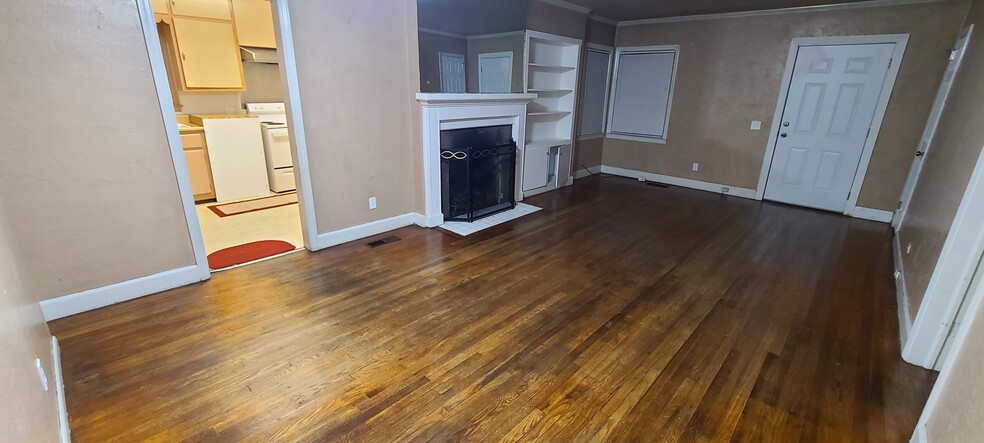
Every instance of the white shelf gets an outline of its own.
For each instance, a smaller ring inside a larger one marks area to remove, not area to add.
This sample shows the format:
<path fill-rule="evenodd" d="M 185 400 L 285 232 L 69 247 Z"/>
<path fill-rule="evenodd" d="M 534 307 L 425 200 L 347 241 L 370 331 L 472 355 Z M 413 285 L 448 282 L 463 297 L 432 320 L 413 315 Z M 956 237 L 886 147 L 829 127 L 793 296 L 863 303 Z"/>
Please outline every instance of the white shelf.
<path fill-rule="evenodd" d="M 537 111 L 533 112 L 529 112 L 527 116 L 565 116 L 571 113 L 570 111 Z"/>
<path fill-rule="evenodd" d="M 571 71 L 577 68 L 573 67 L 557 65 L 545 64 L 533 63 L 529 63 L 528 66 L 533 69 L 547 70 L 551 71 L 564 72 Z"/>
<path fill-rule="evenodd" d="M 555 138 L 553 139 L 531 140 L 526 142 L 525 145 L 527 147 L 550 147 L 570 144 L 572 140 L 568 139 Z"/>
<path fill-rule="evenodd" d="M 529 91 L 527 92 L 534 93 L 549 94 L 554 95 L 561 94 L 559 95 L 565 94 L 569 94 L 575 91 L 568 89 L 557 89 L 535 88 L 537 89 L 532 88 L 527 90 Z"/>

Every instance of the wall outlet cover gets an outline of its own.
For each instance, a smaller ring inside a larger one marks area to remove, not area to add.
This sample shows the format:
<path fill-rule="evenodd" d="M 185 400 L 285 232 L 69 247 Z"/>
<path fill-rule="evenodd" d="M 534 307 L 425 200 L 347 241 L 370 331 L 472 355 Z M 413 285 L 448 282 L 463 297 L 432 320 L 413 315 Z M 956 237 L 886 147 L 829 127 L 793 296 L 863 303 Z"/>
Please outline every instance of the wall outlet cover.
<path fill-rule="evenodd" d="M 368 199 L 369 209 L 375 209 L 377 208 L 377 204 L 376 197 L 371 197 Z"/>
<path fill-rule="evenodd" d="M 699 163 L 695 162 L 692 165 L 692 171 L 696 171 L 695 172 L 699 170 Z"/>
<path fill-rule="evenodd" d="M 750 129 L 756 131 L 761 130 L 762 121 L 752 121 L 751 124 Z"/>

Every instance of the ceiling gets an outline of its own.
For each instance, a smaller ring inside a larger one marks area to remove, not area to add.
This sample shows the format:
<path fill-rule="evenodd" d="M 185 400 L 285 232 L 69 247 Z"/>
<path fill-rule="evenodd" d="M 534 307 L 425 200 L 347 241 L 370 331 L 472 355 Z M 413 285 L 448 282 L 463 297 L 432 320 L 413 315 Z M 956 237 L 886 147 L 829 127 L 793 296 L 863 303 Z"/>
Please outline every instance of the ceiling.
<path fill-rule="evenodd" d="M 491 34 L 524 30 L 526 26 L 526 0 L 418 0 L 418 27 L 467 36 Z"/>
<path fill-rule="evenodd" d="M 589 8 L 593 14 L 619 21 L 718 13 L 750 11 L 759 10 L 858 2 L 863 0 L 566 0 L 570 3 Z"/>

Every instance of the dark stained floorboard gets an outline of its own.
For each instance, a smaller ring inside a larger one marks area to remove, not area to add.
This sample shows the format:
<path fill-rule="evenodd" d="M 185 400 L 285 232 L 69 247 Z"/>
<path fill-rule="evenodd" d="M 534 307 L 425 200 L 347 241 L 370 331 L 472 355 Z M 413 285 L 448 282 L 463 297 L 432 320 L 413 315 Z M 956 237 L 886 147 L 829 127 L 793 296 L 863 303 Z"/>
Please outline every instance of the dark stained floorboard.
<path fill-rule="evenodd" d="M 466 238 L 413 226 L 393 231 L 403 240 L 370 249 L 363 240 L 316 253 L 302 252 L 216 274 L 212 280 L 52 322 L 51 329 L 61 342 L 73 439 L 78 442 L 146 441 L 907 441 L 936 376 L 900 361 L 888 225 L 822 212 L 683 189 L 647 186 L 627 179 L 592 177 L 566 188 L 526 200 L 545 210 Z"/>

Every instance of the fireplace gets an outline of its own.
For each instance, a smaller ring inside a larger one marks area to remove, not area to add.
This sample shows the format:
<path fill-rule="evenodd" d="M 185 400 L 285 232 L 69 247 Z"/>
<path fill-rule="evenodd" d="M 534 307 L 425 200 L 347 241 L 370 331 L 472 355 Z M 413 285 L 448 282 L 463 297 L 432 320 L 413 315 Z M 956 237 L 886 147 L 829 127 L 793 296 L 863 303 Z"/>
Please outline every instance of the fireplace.
<path fill-rule="evenodd" d="M 463 221 L 470 222 L 515 207 L 515 182 L 517 143 L 513 140 L 511 124 L 444 130 L 440 131 L 441 201 L 445 221 Z"/>

